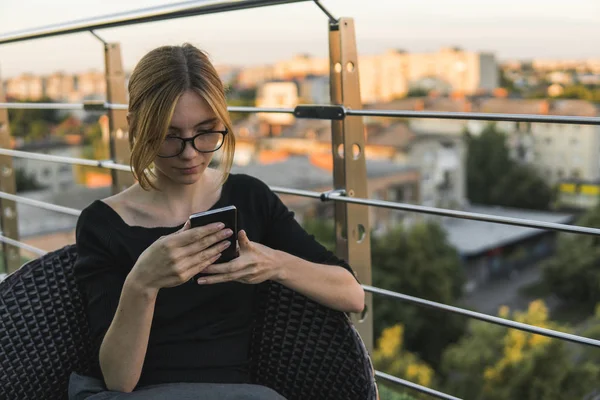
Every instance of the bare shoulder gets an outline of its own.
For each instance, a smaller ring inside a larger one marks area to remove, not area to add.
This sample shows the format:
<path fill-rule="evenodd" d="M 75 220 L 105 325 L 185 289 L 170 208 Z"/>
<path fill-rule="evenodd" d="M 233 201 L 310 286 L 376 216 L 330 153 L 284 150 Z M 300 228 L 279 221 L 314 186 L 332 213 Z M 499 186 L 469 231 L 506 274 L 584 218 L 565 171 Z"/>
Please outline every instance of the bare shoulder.
<path fill-rule="evenodd" d="M 143 196 L 143 194 L 139 193 L 144 191 L 139 189 L 138 185 L 136 184 L 123 191 L 109 197 L 102 199 L 103 202 L 109 206 L 126 221 L 133 219 L 132 211 L 136 208 L 135 206 L 136 200 Z"/>

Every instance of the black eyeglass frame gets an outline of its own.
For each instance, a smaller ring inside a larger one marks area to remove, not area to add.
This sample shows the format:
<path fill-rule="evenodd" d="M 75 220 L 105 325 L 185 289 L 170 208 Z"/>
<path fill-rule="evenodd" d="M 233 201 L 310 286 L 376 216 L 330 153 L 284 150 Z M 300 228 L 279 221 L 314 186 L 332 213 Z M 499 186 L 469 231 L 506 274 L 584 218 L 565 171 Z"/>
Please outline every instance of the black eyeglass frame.
<path fill-rule="evenodd" d="M 159 154 L 157 156 L 161 158 L 171 158 L 176 157 L 180 155 L 184 152 L 188 142 L 190 142 L 194 150 L 200 153 L 210 153 L 218 151 L 223 145 L 225 141 L 225 137 L 229 132 L 227 128 L 223 130 L 207 131 L 203 131 L 192 137 L 188 138 L 170 137 L 170 139 L 179 139 L 182 143 L 180 151 L 174 155 L 168 156 L 163 156 Z M 200 136 L 214 133 L 219 133 L 224 137 L 221 143 L 216 149 L 208 151 L 200 150 L 196 148 L 194 143 L 196 138 Z"/>

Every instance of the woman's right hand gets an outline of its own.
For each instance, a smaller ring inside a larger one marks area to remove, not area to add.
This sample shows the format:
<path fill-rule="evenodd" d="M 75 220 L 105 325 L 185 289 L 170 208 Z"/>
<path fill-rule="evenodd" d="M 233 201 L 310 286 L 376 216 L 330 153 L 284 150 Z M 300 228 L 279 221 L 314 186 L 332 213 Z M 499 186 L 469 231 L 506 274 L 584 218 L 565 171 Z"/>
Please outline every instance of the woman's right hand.
<path fill-rule="evenodd" d="M 189 219 L 180 230 L 172 234 L 160 238 L 151 245 L 140 255 L 131 272 L 129 278 L 133 279 L 138 287 L 155 292 L 162 288 L 178 286 L 186 282 L 207 267 L 215 262 L 229 245 L 229 241 L 223 240 L 234 233 L 229 229 L 224 229 L 224 224 L 216 223 L 190 229 Z M 221 241 L 218 245 L 212 246 Z"/>

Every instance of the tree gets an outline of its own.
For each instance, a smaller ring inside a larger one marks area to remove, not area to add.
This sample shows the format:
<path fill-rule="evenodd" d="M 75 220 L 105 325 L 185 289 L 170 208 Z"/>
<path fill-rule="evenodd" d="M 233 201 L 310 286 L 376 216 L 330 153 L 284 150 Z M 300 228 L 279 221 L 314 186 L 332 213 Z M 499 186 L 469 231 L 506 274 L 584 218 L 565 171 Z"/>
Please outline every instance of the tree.
<path fill-rule="evenodd" d="M 84 144 L 93 144 L 98 141 L 102 140 L 102 126 L 97 121 L 86 125 L 84 132 Z"/>
<path fill-rule="evenodd" d="M 37 109 L 33 110 L 27 109 L 8 109 L 11 134 L 16 137 L 31 138 L 30 133 L 34 130 L 34 138 L 43 137 L 49 133 L 49 128 L 60 122 L 61 118 L 57 110 L 45 109 Z M 47 97 L 36 101 L 30 100 L 24 100 L 24 102 L 39 102 L 48 103 L 53 101 Z"/>
<path fill-rule="evenodd" d="M 509 93 L 518 92 L 519 92 L 518 88 L 516 87 L 514 82 L 508 75 L 507 71 L 502 68 L 498 67 L 498 73 L 500 77 L 500 87 L 505 88 Z"/>
<path fill-rule="evenodd" d="M 556 251 L 554 256 L 542 264 L 543 279 L 549 290 L 564 300 L 579 302 L 591 307 L 600 302 L 600 237 L 592 235 L 561 233 L 558 238 Z M 577 221 L 576 225 L 595 228 L 600 227 L 600 203 L 587 212 Z"/>
<path fill-rule="evenodd" d="M 391 388 L 389 388 L 382 382 L 378 384 L 378 389 L 381 400 L 416 400 L 414 397 L 406 393 L 397 391 Z"/>
<path fill-rule="evenodd" d="M 46 121 L 40 120 L 34 120 L 29 125 L 28 131 L 26 135 L 28 139 L 34 140 L 38 140 L 46 138 L 50 135 L 50 129 L 49 125 Z"/>
<path fill-rule="evenodd" d="M 403 335 L 404 329 L 402 325 L 398 324 L 391 327 L 384 329 L 381 336 L 378 340 L 377 347 L 373 353 L 373 361 L 375 368 L 391 375 L 428 387 L 433 387 L 435 378 L 435 374 L 432 368 L 420 360 L 418 356 L 403 349 Z M 408 400 L 414 398 L 404 393 L 379 384 L 379 389 L 383 392 L 381 398 L 386 399 Z"/>
<path fill-rule="evenodd" d="M 575 363 L 567 343 L 563 341 L 473 320 L 469 327 L 469 334 L 462 338 L 457 344 L 450 346 L 444 355 L 442 366 L 448 377 L 445 386 L 445 391 L 459 397 L 471 399 L 508 400 L 516 399 L 525 400 L 543 399 L 547 400 L 580 399 L 596 387 L 596 383 L 600 373 L 600 366 L 589 363 Z M 548 310 L 542 301 L 538 300 L 531 303 L 526 312 L 515 312 L 513 316 L 516 321 L 552 329 L 567 330 L 548 320 Z M 510 318 L 509 308 L 503 307 L 500 312 L 501 317 Z"/>
<path fill-rule="evenodd" d="M 456 250 L 447 241 L 446 234 L 438 224 L 431 222 L 417 225 L 408 230 L 399 227 L 380 237 L 372 234 L 372 273 L 374 286 L 447 304 L 455 304 L 460 297 L 465 280 L 462 264 Z M 384 329 L 399 324 L 404 325 L 403 340 L 407 350 L 418 354 L 427 363 L 436 369 L 444 349 L 448 344 L 453 343 L 462 335 L 466 321 L 461 317 L 436 310 L 426 309 L 381 296 L 373 296 L 374 316 L 374 336 L 378 337 L 383 334 Z M 318 241 L 333 251 L 335 245 L 334 226 L 332 222 L 313 219 L 304 221 L 304 226 L 307 231 L 315 236 Z"/>
<path fill-rule="evenodd" d="M 535 169 L 527 165 L 517 165 L 513 164 L 513 167 L 491 189 L 492 198 L 495 204 L 518 208 L 542 210 L 547 210 L 554 199 L 554 193 L 552 189 L 539 175 Z"/>
<path fill-rule="evenodd" d="M 93 137 L 89 139 L 92 141 L 91 145 L 86 146 L 83 151 L 83 158 L 94 160 L 105 160 L 110 158 L 108 144 L 104 142 L 101 136 L 101 131 L 95 133 Z M 106 175 L 110 175 L 110 172 L 90 166 L 77 165 L 74 169 L 75 172 L 76 182 L 80 184 L 86 184 L 88 178 L 88 174 Z"/>
<path fill-rule="evenodd" d="M 463 267 L 457 252 L 447 241 L 445 231 L 436 223 L 428 222 L 413 226 L 409 231 L 400 227 L 388 232 L 385 236 L 372 238 L 373 284 L 378 287 L 446 304 L 455 304 L 460 297 L 465 280 Z M 426 362 L 436 368 L 443 351 L 447 345 L 456 341 L 462 335 L 466 321 L 461 317 L 455 315 L 400 302 L 396 299 L 374 296 L 374 333 L 377 338 L 385 328 L 399 323 L 404 326 L 404 341 L 407 350 L 416 353 Z"/>
<path fill-rule="evenodd" d="M 577 99 L 591 101 L 595 101 L 595 92 L 581 84 L 576 84 L 578 85 L 573 85 L 565 87 L 563 93 L 556 98 L 564 99 Z"/>
<path fill-rule="evenodd" d="M 551 188 L 532 167 L 519 164 L 510 159 L 505 134 L 497 130 L 495 124 L 489 124 L 477 138 L 467 133 L 467 143 L 468 147 L 467 160 L 467 194 L 471 202 L 480 204 L 532 209 L 548 209 L 553 199 L 553 192 Z"/>
<path fill-rule="evenodd" d="M 303 224 L 304 229 L 309 233 L 315 236 L 318 241 L 330 251 L 334 252 L 336 243 L 334 222 L 331 220 L 314 219 L 310 218 L 305 220 Z"/>
<path fill-rule="evenodd" d="M 586 326 L 581 334 L 582 336 L 593 339 L 600 340 L 600 304 L 598 304 L 595 309 L 594 316 L 585 324 Z M 587 348 L 582 352 L 580 360 L 582 362 L 590 362 L 596 365 L 600 365 L 600 348 L 595 347 L 593 348 Z"/>
<path fill-rule="evenodd" d="M 245 89 L 233 92 L 229 95 L 228 104 L 230 106 L 236 106 L 251 107 L 255 106 L 256 96 L 256 89 Z M 235 123 L 248 118 L 249 114 L 247 113 L 241 113 L 231 112 L 230 115 L 233 123 Z"/>

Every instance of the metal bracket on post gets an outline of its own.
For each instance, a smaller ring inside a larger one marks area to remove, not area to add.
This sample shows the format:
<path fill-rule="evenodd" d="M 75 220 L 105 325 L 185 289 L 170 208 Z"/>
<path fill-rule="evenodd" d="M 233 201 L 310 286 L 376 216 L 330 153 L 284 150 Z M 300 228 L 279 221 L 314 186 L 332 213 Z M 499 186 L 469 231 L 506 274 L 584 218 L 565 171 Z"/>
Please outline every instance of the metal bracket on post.
<path fill-rule="evenodd" d="M 4 236 L 16 241 L 19 240 L 17 207 L 15 202 L 4 199 L 0 199 L 0 229 Z M 0 191 L 15 195 L 16 193 L 15 169 L 14 170 L 12 157 L 0 155 Z M 15 271 L 21 266 L 20 251 L 18 247 L 2 242 L 0 248 L 3 254 L 5 270 L 8 274 Z M 10 149 L 11 145 L 8 112 L 6 108 L 0 108 L 0 148 Z M 5 98 L 2 85 L 0 79 L 0 102 L 5 102 Z"/>
<path fill-rule="evenodd" d="M 104 47 L 105 51 L 105 65 L 106 83 L 107 103 L 112 104 L 127 104 L 125 77 L 119 43 L 105 43 Z M 110 136 L 110 156 L 115 163 L 129 165 L 130 161 L 130 149 L 128 133 L 127 110 L 108 108 Z M 133 184 L 134 180 L 133 176 L 130 172 L 111 170 L 112 180 L 113 184 L 112 189 L 115 194 L 123 190 Z"/>
<path fill-rule="evenodd" d="M 332 120 L 341 120 L 345 118 L 346 111 L 343 106 L 335 105 L 297 105 L 294 110 L 294 116 L 297 118 L 323 119 Z"/>
<path fill-rule="evenodd" d="M 328 201 L 332 198 L 335 197 L 346 196 L 346 191 L 343 189 L 333 189 L 335 190 L 331 190 L 321 193 L 320 196 L 320 200 L 323 202 Z"/>
<path fill-rule="evenodd" d="M 365 150 L 365 139 L 362 118 L 355 116 L 346 116 L 345 120 L 332 120 L 332 146 L 334 174 L 334 189 L 345 190 L 346 196 L 368 198 Z M 341 18 L 335 24 L 329 23 L 330 73 L 330 83 L 331 103 L 350 109 L 358 109 L 362 108 L 358 69 L 358 59 L 355 35 L 354 21 L 350 18 Z M 335 207 L 336 233 L 336 250 L 339 257 L 346 259 L 356 273 L 361 284 L 371 285 L 372 280 L 371 269 L 371 252 L 368 207 L 344 202 L 336 202 Z M 372 294 L 366 293 L 365 301 L 366 311 L 360 316 L 352 315 L 352 319 L 370 353 L 373 349 L 373 319 Z"/>

